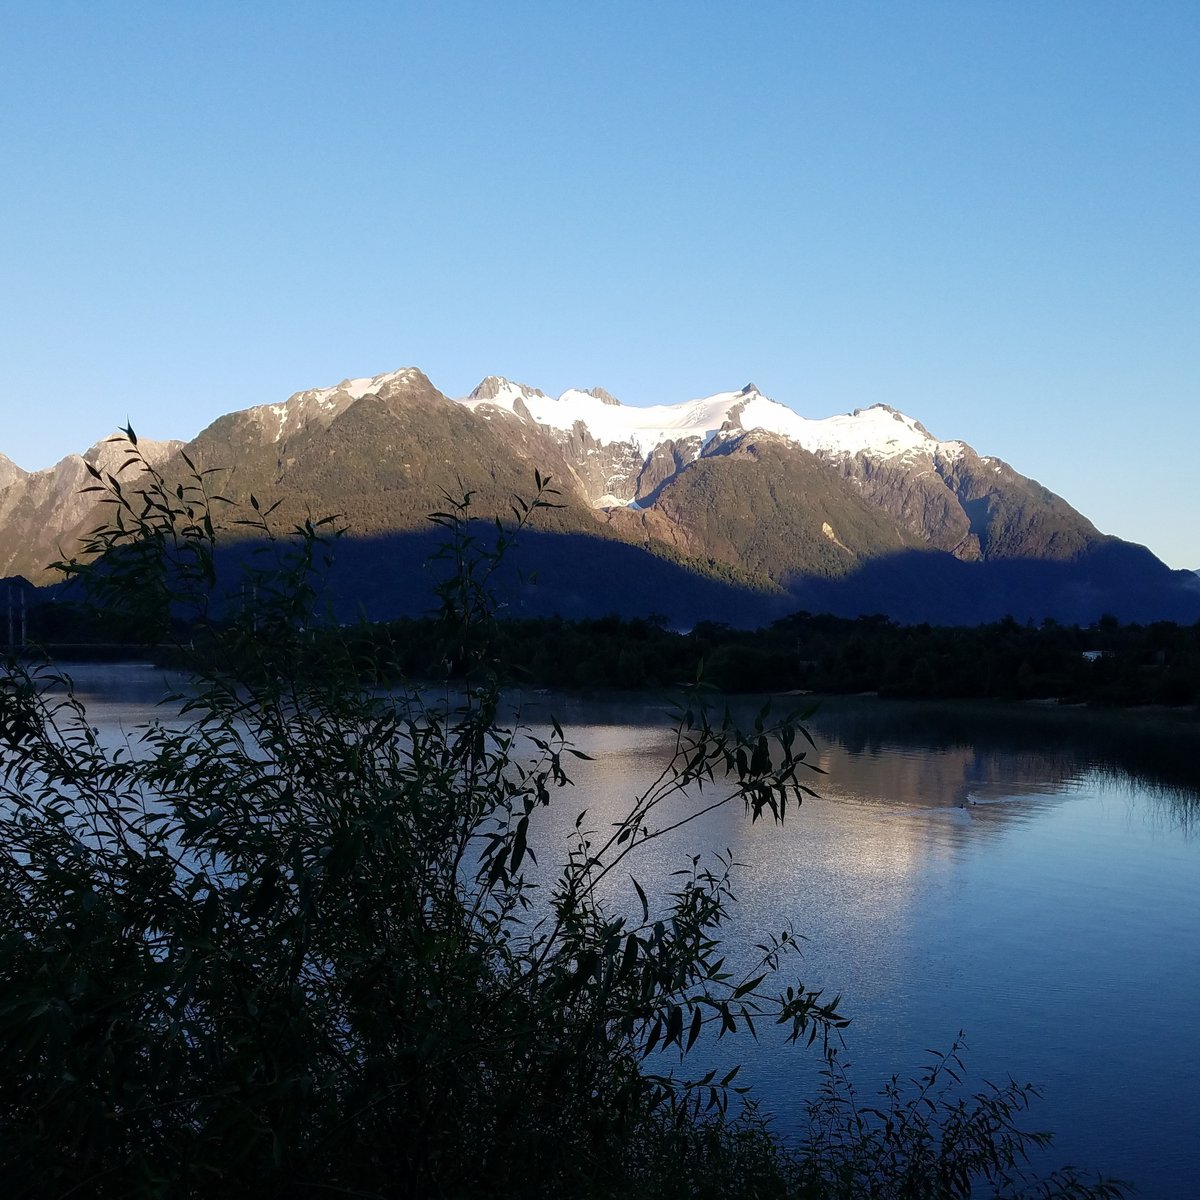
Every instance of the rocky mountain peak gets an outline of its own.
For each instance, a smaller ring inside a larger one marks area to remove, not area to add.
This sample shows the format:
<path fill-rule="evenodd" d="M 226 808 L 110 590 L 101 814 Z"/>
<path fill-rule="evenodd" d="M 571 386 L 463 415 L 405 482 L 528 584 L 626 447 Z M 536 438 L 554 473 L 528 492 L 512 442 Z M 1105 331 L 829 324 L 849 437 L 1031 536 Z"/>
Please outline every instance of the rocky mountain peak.
<path fill-rule="evenodd" d="M 373 382 L 378 384 L 364 394 L 374 394 L 382 398 L 414 393 L 419 394 L 433 393 L 440 394 L 426 375 L 417 368 L 406 368 L 386 375 Z"/>
<path fill-rule="evenodd" d="M 287 437 L 311 422 L 326 426 L 349 406 L 368 395 L 377 395 L 390 388 L 415 382 L 429 382 L 417 368 L 402 368 L 373 377 L 346 378 L 334 386 L 306 389 L 293 394 L 284 402 L 257 406 L 243 411 L 256 417 L 269 440 L 279 440 Z"/>
<path fill-rule="evenodd" d="M 0 490 L 26 477 L 28 473 L 4 455 L 0 453 Z"/>
<path fill-rule="evenodd" d="M 127 437 L 123 432 L 117 431 L 93 445 L 81 456 L 85 461 L 103 472 L 116 474 L 131 455 L 131 447 Z M 137 451 L 150 466 L 159 467 L 185 444 L 178 440 L 157 440 L 137 438 Z"/>
<path fill-rule="evenodd" d="M 603 388 L 597 387 L 586 389 L 587 394 L 599 400 L 605 405 L 620 407 L 621 401 Z"/>
<path fill-rule="evenodd" d="M 532 396 L 545 397 L 545 393 L 539 389 L 533 388 L 518 382 L 511 381 L 504 377 L 495 375 L 490 375 L 483 379 L 468 395 L 467 399 L 473 401 L 493 401 L 507 393 L 521 393 Z"/>
<path fill-rule="evenodd" d="M 468 400 L 478 400 L 482 401 L 493 400 L 509 385 L 509 381 L 504 377 L 495 375 L 488 375 L 468 395 Z"/>
<path fill-rule="evenodd" d="M 406 367 L 372 377 L 346 378 L 339 383 L 330 387 L 307 389 L 292 395 L 286 403 L 294 407 L 301 407 L 314 404 L 326 408 L 339 407 L 351 401 L 360 399 L 367 395 L 377 394 L 388 385 L 418 382 L 428 384 L 427 378 L 418 368 Z"/>
<path fill-rule="evenodd" d="M 851 415 L 856 417 L 874 413 L 887 413 L 894 419 L 901 422 L 905 422 L 909 420 L 901 411 L 888 404 L 882 402 L 878 402 L 863 408 L 855 408 Z"/>

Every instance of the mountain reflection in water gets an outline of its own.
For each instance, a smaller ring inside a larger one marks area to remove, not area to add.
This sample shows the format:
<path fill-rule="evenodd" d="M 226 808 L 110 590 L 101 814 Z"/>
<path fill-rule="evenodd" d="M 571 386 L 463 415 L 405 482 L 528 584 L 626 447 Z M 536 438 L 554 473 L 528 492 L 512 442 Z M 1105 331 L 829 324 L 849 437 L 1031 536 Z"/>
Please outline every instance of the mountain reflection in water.
<path fill-rule="evenodd" d="M 730 848 L 740 867 L 734 882 L 739 901 L 726 934 L 731 959 L 789 921 L 806 939 L 803 959 L 789 964 L 788 977 L 841 994 L 852 1021 L 846 1047 L 863 1103 L 890 1074 L 914 1074 L 926 1048 L 944 1049 L 965 1029 L 972 1078 L 1033 1080 L 1045 1088 L 1029 1124 L 1057 1133 L 1045 1165 L 1073 1162 L 1136 1181 L 1146 1197 L 1188 1196 L 1200 1174 L 1200 1031 L 1194 1018 L 1194 997 L 1200 989 L 1200 785 L 1195 718 L 962 705 L 955 707 L 839 698 L 824 701 L 809 725 L 818 748 L 809 756 L 824 772 L 807 780 L 817 793 L 779 827 L 721 810 L 663 844 L 651 844 L 630 868 L 642 882 L 663 881 L 693 853 Z M 639 696 L 590 702 L 559 696 L 524 707 L 528 720 L 546 703 L 596 763 L 578 763 L 574 793 L 562 798 L 561 837 L 583 805 L 594 829 L 610 823 L 669 750 L 662 709 Z M 817 1059 L 766 1030 L 757 1042 L 720 1043 L 704 1065 L 744 1064 L 743 1074 L 785 1131 L 816 1086 Z"/>

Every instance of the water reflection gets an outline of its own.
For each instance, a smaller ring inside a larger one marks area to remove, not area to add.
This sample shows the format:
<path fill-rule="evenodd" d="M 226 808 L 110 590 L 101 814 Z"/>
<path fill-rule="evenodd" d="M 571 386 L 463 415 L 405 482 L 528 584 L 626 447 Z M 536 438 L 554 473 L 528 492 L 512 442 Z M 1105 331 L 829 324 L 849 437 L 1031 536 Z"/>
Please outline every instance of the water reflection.
<path fill-rule="evenodd" d="M 1099 772 L 1173 798 L 1181 807 L 1195 809 L 1200 801 L 1200 720 L 1195 712 L 1108 712 L 1050 705 L 938 704 L 890 702 L 873 699 L 832 697 L 822 701 L 811 723 L 824 741 L 842 746 L 853 756 L 884 756 L 898 749 L 920 754 L 931 750 L 940 756 L 960 748 L 975 757 L 983 779 L 1001 787 L 1013 787 L 1013 796 L 1058 793 Z"/>
<path fill-rule="evenodd" d="M 1194 1020 L 1194 998 L 1200 986 L 1200 840 L 1194 836 L 1199 800 L 1194 725 L 1180 720 L 963 706 L 962 712 L 861 700 L 828 702 L 813 720 L 820 795 L 778 828 L 723 810 L 653 851 L 649 869 L 665 872 L 690 853 L 730 847 L 741 868 L 735 883 L 740 902 L 727 941 L 735 958 L 764 931 L 791 921 L 808 939 L 797 971 L 807 984 L 841 992 L 853 1018 L 848 1049 L 866 1097 L 875 1081 L 914 1070 L 925 1047 L 945 1048 L 962 1028 L 968 1030 L 970 1068 L 982 1077 L 1035 1079 L 1046 1089 L 1033 1121 L 1058 1133 L 1049 1162 L 1076 1161 L 1137 1180 L 1145 1197 L 1189 1195 L 1200 1169 L 1194 1114 L 1200 1110 L 1200 1033 Z M 553 701 L 585 750 L 594 745 L 619 757 L 579 780 L 577 799 L 611 820 L 642 776 L 623 771 L 664 752 L 666 742 L 639 723 L 662 715 L 639 698 L 627 704 Z M 798 1115 L 815 1073 L 812 1058 L 785 1051 L 768 1033 L 761 1044 L 719 1047 L 725 1063 L 738 1060 L 784 1127 Z"/>
<path fill-rule="evenodd" d="M 915 1068 L 924 1047 L 947 1047 L 961 1027 L 968 1029 L 971 1069 L 985 1078 L 1032 1077 L 1047 1088 L 1034 1122 L 1058 1131 L 1057 1161 L 1074 1160 L 1138 1179 L 1145 1197 L 1187 1195 L 1200 1171 L 1194 1114 L 1200 1110 L 1200 1033 L 1193 1016 L 1200 984 L 1200 838 L 1195 836 L 1200 803 L 1196 724 L 1181 720 L 965 706 L 945 707 L 839 699 L 825 702 L 812 720 L 817 792 L 779 828 L 728 806 L 637 852 L 628 865 L 652 894 L 669 890 L 669 873 L 696 855 L 728 848 L 740 866 L 734 883 L 740 901 L 726 939 L 732 960 L 745 959 L 762 933 L 790 924 L 807 937 L 803 960 L 790 970 L 807 984 L 842 993 L 854 1021 L 848 1043 L 867 1097 L 874 1080 Z M 573 843 L 576 817 L 602 837 L 657 774 L 674 745 L 661 704 L 641 696 L 591 701 L 564 696 L 513 695 L 512 710 L 540 727 L 554 715 L 594 761 L 573 763 L 574 786 L 559 791 L 536 832 L 540 869 L 549 874 Z M 151 668 L 101 666 L 74 671 L 92 720 L 108 735 L 122 738 L 155 714 L 153 704 L 176 682 Z M 762 1044 L 723 1043 L 714 1052 L 747 1062 L 745 1073 L 783 1125 L 796 1117 L 815 1070 L 811 1056 L 782 1051 L 780 1039 L 765 1030 Z M 610 878 L 618 904 L 630 889 L 627 873 Z M 694 802 L 678 797 L 663 819 L 673 819 Z"/>
<path fill-rule="evenodd" d="M 806 723 L 818 746 L 810 755 L 827 774 L 813 783 L 826 799 L 873 805 L 972 809 L 980 805 L 1071 796 L 1097 777 L 1157 798 L 1164 810 L 1173 808 L 1181 827 L 1193 828 L 1200 813 L 1200 718 L 1194 712 L 1108 712 L 1036 704 L 1026 705 L 884 701 L 874 697 L 822 697 Z M 596 734 L 611 727 L 661 729 L 670 720 L 669 704 L 638 694 L 597 698 L 517 694 L 512 709 L 536 724 L 555 714 L 569 732 Z M 748 726 L 762 702 L 738 698 L 730 702 L 736 717 Z M 1019 810 L 1007 807 L 992 820 L 1022 820 Z M 620 750 L 627 734 L 616 734 L 604 744 Z M 772 711 L 786 712 L 778 698 Z"/>

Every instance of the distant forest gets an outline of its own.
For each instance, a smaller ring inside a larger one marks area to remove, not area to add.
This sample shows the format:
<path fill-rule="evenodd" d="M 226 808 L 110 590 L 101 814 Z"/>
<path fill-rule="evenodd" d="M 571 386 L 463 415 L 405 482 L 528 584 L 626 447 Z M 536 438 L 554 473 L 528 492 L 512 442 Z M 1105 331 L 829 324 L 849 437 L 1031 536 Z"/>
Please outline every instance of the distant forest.
<path fill-rule="evenodd" d="M 1020 624 L 1010 618 L 975 628 L 897 625 L 883 616 L 844 618 L 799 613 L 752 633 L 703 622 L 686 634 L 670 631 L 659 621 L 611 617 L 582 621 L 541 620 L 507 621 L 496 626 L 497 657 L 516 681 L 544 687 L 652 689 L 700 679 L 728 692 L 878 693 L 891 697 L 1049 699 L 1100 705 L 1194 705 L 1200 697 L 1200 625 L 1122 625 L 1109 617 L 1086 629 L 1047 621 L 1038 626 Z M 445 676 L 448 664 L 438 660 L 431 621 L 409 620 L 378 627 L 374 635 L 380 652 L 397 673 L 413 676 Z"/>
<path fill-rule="evenodd" d="M 978 627 L 900 625 L 881 615 L 846 618 L 800 612 L 757 631 L 741 631 L 717 622 L 702 622 L 686 633 L 669 630 L 664 619 L 625 619 L 615 616 L 571 621 L 555 618 L 496 621 L 489 630 L 490 656 L 508 683 L 550 688 L 589 689 L 662 689 L 699 680 L 723 692 L 875 693 L 896 698 L 1050 699 L 1101 706 L 1188 706 L 1200 703 L 1200 624 L 1122 624 L 1110 616 L 1089 627 L 1067 626 L 1051 620 L 1023 625 L 1010 618 Z M 336 636 L 352 639 L 371 669 L 386 678 L 453 679 L 458 669 L 441 644 L 436 619 L 420 618 L 337 629 Z M 137 634 L 67 603 L 31 607 L 24 630 L 26 642 L 60 658 L 128 657 L 137 650 Z M 0 638 L 19 639 L 21 628 L 14 620 Z"/>

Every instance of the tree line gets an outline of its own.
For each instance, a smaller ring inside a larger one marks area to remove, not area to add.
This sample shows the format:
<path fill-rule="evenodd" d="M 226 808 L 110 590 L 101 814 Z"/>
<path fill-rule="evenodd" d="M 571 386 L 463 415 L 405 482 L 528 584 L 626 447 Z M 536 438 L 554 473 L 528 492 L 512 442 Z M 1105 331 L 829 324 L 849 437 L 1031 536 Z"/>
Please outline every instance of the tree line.
<path fill-rule="evenodd" d="M 1022 625 L 1011 618 L 975 627 L 902 626 L 881 615 L 852 618 L 797 613 L 760 630 L 744 631 L 707 621 L 686 632 L 670 630 L 661 618 L 623 619 L 614 615 L 588 620 L 537 619 L 499 621 L 497 633 L 511 683 L 568 688 L 658 689 L 701 679 L 721 690 L 735 692 L 879 693 L 884 696 L 921 698 L 1050 699 L 1101 706 L 1194 705 L 1200 695 L 1200 625 L 1122 624 L 1109 616 L 1086 628 L 1051 621 Z M 454 672 L 441 654 L 432 619 L 407 619 L 361 630 L 362 648 L 397 675 L 437 678 Z"/>
<path fill-rule="evenodd" d="M 1122 623 L 1110 615 L 1089 626 L 1066 625 L 1052 619 L 1022 625 L 1011 617 L 976 627 L 900 624 L 880 614 L 850 618 L 799 612 L 758 630 L 740 630 L 719 622 L 704 621 L 687 631 L 671 630 L 664 617 L 627 618 L 611 615 L 589 619 L 538 618 L 497 620 L 494 634 L 509 683 L 547 688 L 653 690 L 702 680 L 724 692 L 874 693 L 895 698 L 1049 700 L 1103 706 L 1191 706 L 1200 701 L 1200 625 Z M 64 658 L 121 658 L 138 652 L 144 633 L 116 615 L 68 601 L 20 604 L 13 608 L 21 615 L 0 633 Z M 373 672 L 387 677 L 442 679 L 460 672 L 442 645 L 440 616 L 312 631 L 312 637 L 349 638 Z"/>

